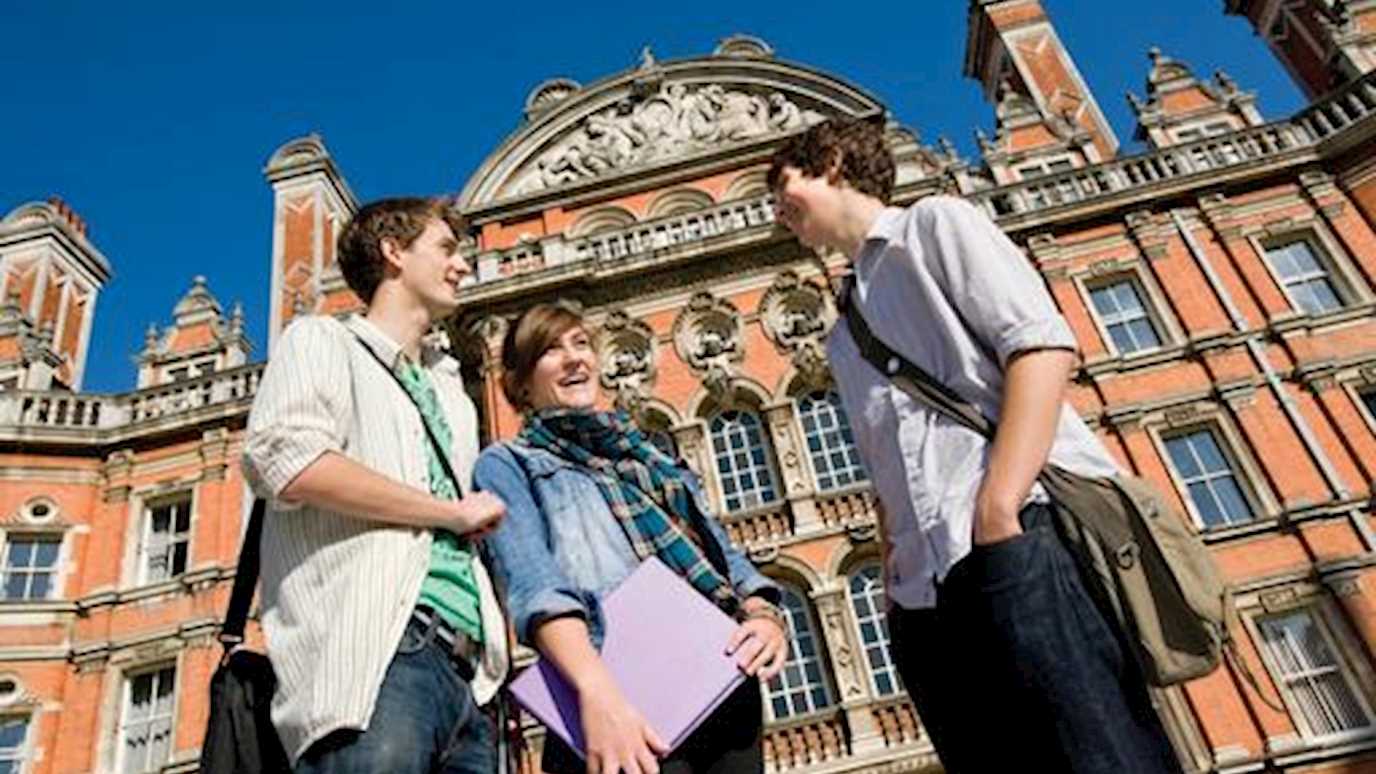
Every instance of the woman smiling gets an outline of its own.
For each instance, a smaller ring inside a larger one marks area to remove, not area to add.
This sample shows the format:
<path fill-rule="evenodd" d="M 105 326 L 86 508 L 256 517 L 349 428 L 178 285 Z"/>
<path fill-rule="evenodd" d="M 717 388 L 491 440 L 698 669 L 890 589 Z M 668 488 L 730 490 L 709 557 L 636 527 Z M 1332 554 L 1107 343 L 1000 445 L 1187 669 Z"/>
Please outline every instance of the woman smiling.
<path fill-rule="evenodd" d="M 776 606 L 779 590 L 734 547 L 711 515 L 697 479 L 687 468 L 655 447 L 624 412 L 597 411 L 599 359 L 589 327 L 580 314 L 562 305 L 535 305 L 509 327 L 502 349 L 503 389 L 509 401 L 524 412 L 524 426 L 515 440 L 490 447 L 479 458 L 474 471 L 475 485 L 506 502 L 509 516 L 491 538 L 497 572 L 506 578 L 510 609 L 520 641 L 536 648 L 578 691 L 587 767 L 555 736 L 546 738 L 542 769 L 559 774 L 580 772 L 650 774 L 663 771 L 727 774 L 762 771 L 760 679 L 769 680 L 781 670 L 788 651 L 782 616 Z M 672 755 L 625 697 L 597 653 L 603 632 L 599 601 L 650 556 L 658 557 L 700 593 L 742 622 L 724 646 L 748 678 Z"/>

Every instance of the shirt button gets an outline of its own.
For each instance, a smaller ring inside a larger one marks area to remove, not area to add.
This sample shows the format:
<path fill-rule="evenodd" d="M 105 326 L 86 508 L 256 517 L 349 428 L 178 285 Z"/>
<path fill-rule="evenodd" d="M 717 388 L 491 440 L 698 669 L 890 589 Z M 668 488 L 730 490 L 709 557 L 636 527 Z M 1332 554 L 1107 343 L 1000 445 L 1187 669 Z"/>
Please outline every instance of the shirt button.
<path fill-rule="evenodd" d="M 897 357 L 892 357 L 888 359 L 886 366 L 887 370 L 890 375 L 894 375 L 898 372 L 900 364 Z"/>

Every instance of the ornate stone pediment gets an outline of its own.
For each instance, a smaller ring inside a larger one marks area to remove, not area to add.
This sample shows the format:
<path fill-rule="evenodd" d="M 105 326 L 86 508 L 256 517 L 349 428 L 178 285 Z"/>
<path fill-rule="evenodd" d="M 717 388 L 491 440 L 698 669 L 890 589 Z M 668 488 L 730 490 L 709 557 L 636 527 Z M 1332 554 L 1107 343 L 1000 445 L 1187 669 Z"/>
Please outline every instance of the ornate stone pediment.
<path fill-rule="evenodd" d="M 803 107 L 779 91 L 762 92 L 715 83 L 694 85 L 672 82 L 660 84 L 659 90 L 645 97 L 631 96 L 586 117 L 560 141 L 537 158 L 533 169 L 526 169 L 514 184 L 515 193 L 527 193 L 603 176 L 612 172 L 631 169 L 775 134 L 788 133 L 823 120 L 823 114 Z"/>
<path fill-rule="evenodd" d="M 744 352 L 741 317 L 737 309 L 727 300 L 716 298 L 705 291 L 693 296 L 674 324 L 673 335 L 676 351 L 693 369 L 702 373 L 704 384 L 712 394 L 719 397 L 727 395 L 738 364 L 743 360 Z"/>
<path fill-rule="evenodd" d="M 661 62 L 648 55 L 619 75 L 586 87 L 562 79 L 547 82 L 534 89 L 526 105 L 528 121 L 493 154 L 466 185 L 459 204 L 465 212 L 491 204 L 673 163 L 793 132 L 833 114 L 868 118 L 882 113 L 883 107 L 869 95 L 833 77 L 776 60 L 764 42 L 743 37 L 731 39 L 709 57 Z"/>
<path fill-rule="evenodd" d="M 632 318 L 620 309 L 609 314 L 602 326 L 602 351 L 600 380 L 603 388 L 615 391 L 617 406 L 635 414 L 648 396 L 655 372 L 653 331 L 643 322 Z"/>
<path fill-rule="evenodd" d="M 834 313 L 826 301 L 825 292 L 813 282 L 803 282 L 793 271 L 785 271 L 778 275 L 761 300 L 760 319 L 767 335 L 782 349 L 791 354 L 794 365 L 804 377 L 811 381 L 824 381 L 826 362 L 823 340 L 834 321 Z"/>

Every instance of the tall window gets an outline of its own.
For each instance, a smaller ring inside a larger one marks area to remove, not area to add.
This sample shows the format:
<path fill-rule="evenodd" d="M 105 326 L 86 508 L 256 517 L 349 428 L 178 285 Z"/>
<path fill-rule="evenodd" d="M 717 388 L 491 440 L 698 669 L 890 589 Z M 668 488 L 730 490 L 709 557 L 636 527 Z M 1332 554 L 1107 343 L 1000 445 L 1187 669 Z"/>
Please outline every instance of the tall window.
<path fill-rule="evenodd" d="M 1090 289 L 1092 303 L 1110 338 L 1116 351 L 1121 354 L 1127 354 L 1160 346 L 1160 337 L 1142 301 L 1135 282 L 1130 279 L 1122 279 Z"/>
<path fill-rule="evenodd" d="M 49 598 L 53 588 L 62 537 L 55 535 L 33 535 L 11 534 L 5 541 L 3 576 L 4 600 L 40 600 Z"/>
<path fill-rule="evenodd" d="M 840 403 L 839 396 L 833 391 L 818 391 L 807 395 L 798 402 L 798 408 L 809 452 L 820 490 L 827 491 L 865 480 L 867 476 L 858 454 L 851 427 Z"/>
<path fill-rule="evenodd" d="M 1374 723 L 1370 710 L 1360 696 L 1351 676 L 1337 658 L 1336 649 L 1312 609 L 1299 609 L 1258 621 L 1263 643 L 1277 674 L 1277 682 L 1282 685 L 1302 732 L 1308 737 L 1326 737 L 1367 729 Z"/>
<path fill-rule="evenodd" d="M 1293 304 L 1305 313 L 1318 314 L 1338 309 L 1343 305 L 1330 278 L 1328 273 L 1310 241 L 1306 239 L 1296 239 L 1266 247 L 1266 255 L 1276 273 L 1280 278 Z"/>
<path fill-rule="evenodd" d="M 824 674 L 820 643 L 808 604 L 802 595 L 793 589 L 785 586 L 782 595 L 782 609 L 791 634 L 788 658 L 782 672 L 767 684 L 766 692 L 771 714 L 775 720 L 808 713 L 827 707 L 831 702 L 830 690 Z"/>
<path fill-rule="evenodd" d="M 157 769 L 167 762 L 171 754 L 174 715 L 175 667 L 169 666 L 157 670 L 128 677 L 125 682 L 125 693 L 119 735 L 121 746 L 121 770 L 127 774 L 136 774 Z"/>
<path fill-rule="evenodd" d="M 772 452 L 761 419 L 753 412 L 732 410 L 720 413 L 711 420 L 710 429 L 714 454 L 721 482 L 726 513 L 751 508 L 776 500 L 778 491 L 771 460 Z"/>
<path fill-rule="evenodd" d="M 1237 475 L 1224 454 L 1213 431 L 1208 429 L 1200 429 L 1165 439 L 1165 443 L 1172 462 L 1204 527 L 1211 528 L 1252 521 L 1253 515 L 1237 479 Z"/>
<path fill-rule="evenodd" d="M 143 545 L 144 561 L 142 582 L 153 583 L 177 577 L 186 571 L 188 561 L 192 498 L 189 492 L 174 498 L 163 499 L 149 505 L 146 511 Z"/>
<path fill-rule="evenodd" d="M 903 688 L 892 658 L 889 632 L 883 612 L 885 607 L 882 579 L 879 565 L 871 563 L 864 566 L 853 573 L 849 580 L 849 598 L 859 631 L 874 689 L 878 696 L 889 696 Z"/>
<path fill-rule="evenodd" d="M 0 717 L 0 774 L 18 774 L 23 770 L 26 756 L 26 742 L 28 723 L 28 718 L 24 716 Z"/>

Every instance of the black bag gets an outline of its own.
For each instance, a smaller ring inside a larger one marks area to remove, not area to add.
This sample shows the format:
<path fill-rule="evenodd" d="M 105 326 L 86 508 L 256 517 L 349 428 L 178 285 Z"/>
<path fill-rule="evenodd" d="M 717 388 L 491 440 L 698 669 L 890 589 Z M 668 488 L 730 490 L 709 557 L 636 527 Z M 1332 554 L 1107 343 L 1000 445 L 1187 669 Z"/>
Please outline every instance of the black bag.
<path fill-rule="evenodd" d="M 200 758 L 200 771 L 204 774 L 254 774 L 291 771 L 290 763 L 270 718 L 270 705 L 277 683 L 270 661 L 265 655 L 242 648 L 245 625 L 259 574 L 259 543 L 266 502 L 258 498 L 254 504 L 247 528 L 225 620 L 219 639 L 227 651 L 210 682 L 209 715 Z"/>

